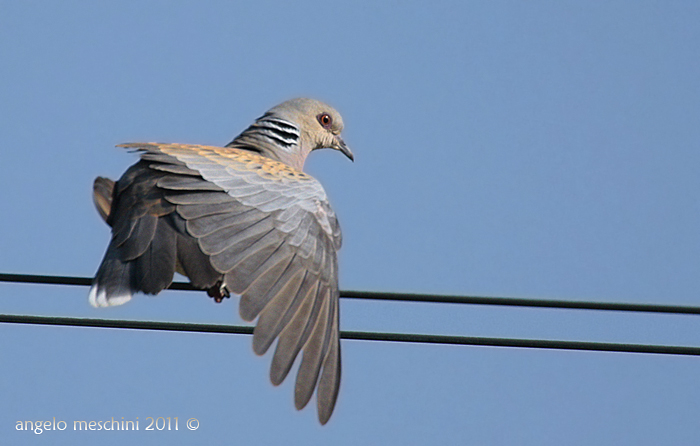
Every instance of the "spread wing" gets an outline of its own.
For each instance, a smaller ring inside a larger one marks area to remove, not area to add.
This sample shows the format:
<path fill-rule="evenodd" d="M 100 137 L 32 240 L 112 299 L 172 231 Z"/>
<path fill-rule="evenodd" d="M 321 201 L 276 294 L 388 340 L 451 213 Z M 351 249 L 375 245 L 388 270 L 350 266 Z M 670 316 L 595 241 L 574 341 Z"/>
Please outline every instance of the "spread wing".
<path fill-rule="evenodd" d="M 246 151 L 197 145 L 138 143 L 121 145 L 141 152 L 141 161 L 126 173 L 115 186 L 114 205 L 108 221 L 113 227 L 113 237 L 104 262 L 113 261 L 133 268 L 129 291 L 158 292 L 171 282 L 174 268 L 180 265 L 195 286 L 209 287 L 217 277 L 226 289 L 241 296 L 239 310 L 242 318 L 249 321 L 257 318 L 253 341 L 254 351 L 262 356 L 278 338 L 270 374 L 273 384 L 278 385 L 285 379 L 297 355 L 302 352 L 295 388 L 295 405 L 299 410 L 307 404 L 316 388 L 319 417 L 322 424 L 329 419 L 337 398 L 340 379 L 339 304 L 337 251 L 341 244 L 340 228 L 320 183 L 311 177 L 286 165 Z M 98 283 L 91 294 L 91 302 L 111 305 L 109 293 L 100 291 Z M 114 303 L 125 302 L 123 290 Z M 209 263 L 201 268 L 202 257 Z M 162 252 L 167 253 L 164 260 L 158 256 Z"/>

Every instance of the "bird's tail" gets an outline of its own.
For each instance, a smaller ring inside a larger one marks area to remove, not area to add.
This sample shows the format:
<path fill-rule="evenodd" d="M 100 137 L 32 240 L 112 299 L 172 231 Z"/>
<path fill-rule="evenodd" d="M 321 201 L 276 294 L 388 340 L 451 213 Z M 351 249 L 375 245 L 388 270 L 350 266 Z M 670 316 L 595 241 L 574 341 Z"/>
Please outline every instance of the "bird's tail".
<path fill-rule="evenodd" d="M 115 248 L 110 244 L 103 260 L 93 280 L 91 288 L 89 292 L 89 301 L 92 306 L 97 307 L 103 307 L 119 305 L 123 304 L 130 300 L 134 293 L 137 291 L 133 285 L 132 278 L 134 275 L 134 262 L 124 262 L 119 259 Z"/>
<path fill-rule="evenodd" d="M 89 302 L 96 307 L 102 307 L 120 305 L 130 300 L 135 291 L 132 286 L 132 278 L 133 262 L 122 262 L 116 254 L 116 249 L 110 244 L 104 258 L 94 279 L 89 294 Z M 115 184 L 113 180 L 98 176 L 93 183 L 93 199 L 95 206 L 103 220 L 107 222 L 111 211 L 113 191 Z"/>

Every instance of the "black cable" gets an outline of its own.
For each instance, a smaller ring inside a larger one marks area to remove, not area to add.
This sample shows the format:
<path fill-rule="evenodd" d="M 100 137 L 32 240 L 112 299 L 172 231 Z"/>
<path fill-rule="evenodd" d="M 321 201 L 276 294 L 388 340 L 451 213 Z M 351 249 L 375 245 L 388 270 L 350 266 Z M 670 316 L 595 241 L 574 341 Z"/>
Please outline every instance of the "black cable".
<path fill-rule="evenodd" d="M 341 298 L 373 300 L 433 303 L 470 304 L 481 305 L 506 306 L 563 309 L 575 309 L 659 313 L 674 314 L 700 315 L 700 307 L 692 306 L 631 303 L 599 302 L 560 300 L 496 297 L 466 296 L 437 295 L 429 294 L 395 293 L 360 291 L 341 291 Z M 8 274 L 0 273 L 0 282 L 30 283 L 89 286 L 93 282 L 91 278 L 64 276 L 29 275 L 21 274 Z M 188 283 L 175 282 L 169 288 L 175 290 L 197 290 Z"/>
<path fill-rule="evenodd" d="M 527 307 L 561 309 L 574 309 L 658 313 L 700 315 L 700 307 L 673 305 L 603 302 L 518 298 L 500 297 L 460 296 L 400 293 L 352 291 L 341 291 L 341 297 L 348 298 L 411 302 L 467 304 L 501 306 Z"/>
<path fill-rule="evenodd" d="M 496 338 L 417 334 L 347 331 L 341 331 L 341 338 L 353 340 L 462 345 L 521 348 L 592 351 L 628 353 L 662 354 L 669 355 L 700 356 L 700 347 L 657 345 L 609 343 L 551 340 Z M 68 326 L 127 329 L 232 334 L 253 334 L 253 327 L 243 326 L 147 321 L 120 320 L 81 318 L 16 315 L 0 314 L 0 323 L 31 324 L 59 326 Z"/>

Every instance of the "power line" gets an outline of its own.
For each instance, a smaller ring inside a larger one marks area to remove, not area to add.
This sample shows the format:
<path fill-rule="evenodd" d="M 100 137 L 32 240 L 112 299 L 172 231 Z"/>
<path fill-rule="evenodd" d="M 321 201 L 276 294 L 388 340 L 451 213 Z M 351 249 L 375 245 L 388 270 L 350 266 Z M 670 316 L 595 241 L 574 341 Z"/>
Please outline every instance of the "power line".
<path fill-rule="evenodd" d="M 353 331 L 341 331 L 341 338 L 351 340 L 378 341 L 457 345 L 565 350 L 632 353 L 695 356 L 700 356 L 700 347 L 638 344 L 608 343 L 553 340 L 476 337 L 439 335 Z M 169 331 L 200 333 L 241 334 L 252 335 L 254 328 L 249 326 L 224 325 L 189 323 L 82 318 L 17 315 L 0 314 L 0 323 L 28 324 L 39 325 L 146 330 Z"/>
<path fill-rule="evenodd" d="M 400 333 L 341 331 L 341 338 L 356 340 L 501 347 L 614 352 L 700 356 L 700 347 L 609 343 L 551 340 L 475 337 Z M 414 302 L 489 305 L 505 306 L 613 311 L 626 311 L 681 314 L 700 314 L 700 307 L 646 304 L 597 302 L 491 297 L 439 295 L 350 291 L 341 291 L 341 297 L 357 299 Z M 127 329 L 236 334 L 253 334 L 253 327 L 245 326 L 166 322 L 74 318 L 0 314 L 0 323 L 6 323 Z M 92 279 L 83 277 L 34 275 L 0 273 L 0 282 L 30 283 L 87 286 L 91 284 Z M 197 290 L 188 283 L 176 282 L 169 289 L 182 290 Z"/>
<path fill-rule="evenodd" d="M 699 315 L 700 307 L 675 305 L 604 302 L 518 298 L 500 297 L 465 296 L 376 292 L 356 291 L 341 291 L 341 297 L 349 298 L 431 303 L 444 303 L 502 306 L 525 307 L 560 309 L 571 309 L 657 313 Z"/>
<path fill-rule="evenodd" d="M 559 309 L 571 309 L 613 311 L 638 312 L 670 314 L 700 315 L 700 307 L 692 306 L 631 303 L 579 301 L 500 297 L 462 296 L 427 294 L 374 292 L 368 291 L 341 291 L 341 297 L 351 299 L 431 303 L 466 304 Z M 90 286 L 93 279 L 82 277 L 12 274 L 0 273 L 0 282 Z M 188 283 L 175 282 L 169 288 L 175 290 L 183 290 L 188 291 L 197 290 Z"/>

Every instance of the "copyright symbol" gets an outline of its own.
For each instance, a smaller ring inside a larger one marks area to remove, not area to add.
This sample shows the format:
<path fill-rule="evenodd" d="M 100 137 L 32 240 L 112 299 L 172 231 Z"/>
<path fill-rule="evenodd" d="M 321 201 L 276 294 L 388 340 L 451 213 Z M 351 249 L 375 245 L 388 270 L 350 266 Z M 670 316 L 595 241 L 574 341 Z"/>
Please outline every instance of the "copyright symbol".
<path fill-rule="evenodd" d="M 199 423 L 198 419 L 194 418 L 191 418 L 187 420 L 187 428 L 190 430 L 197 430 L 199 427 Z"/>

